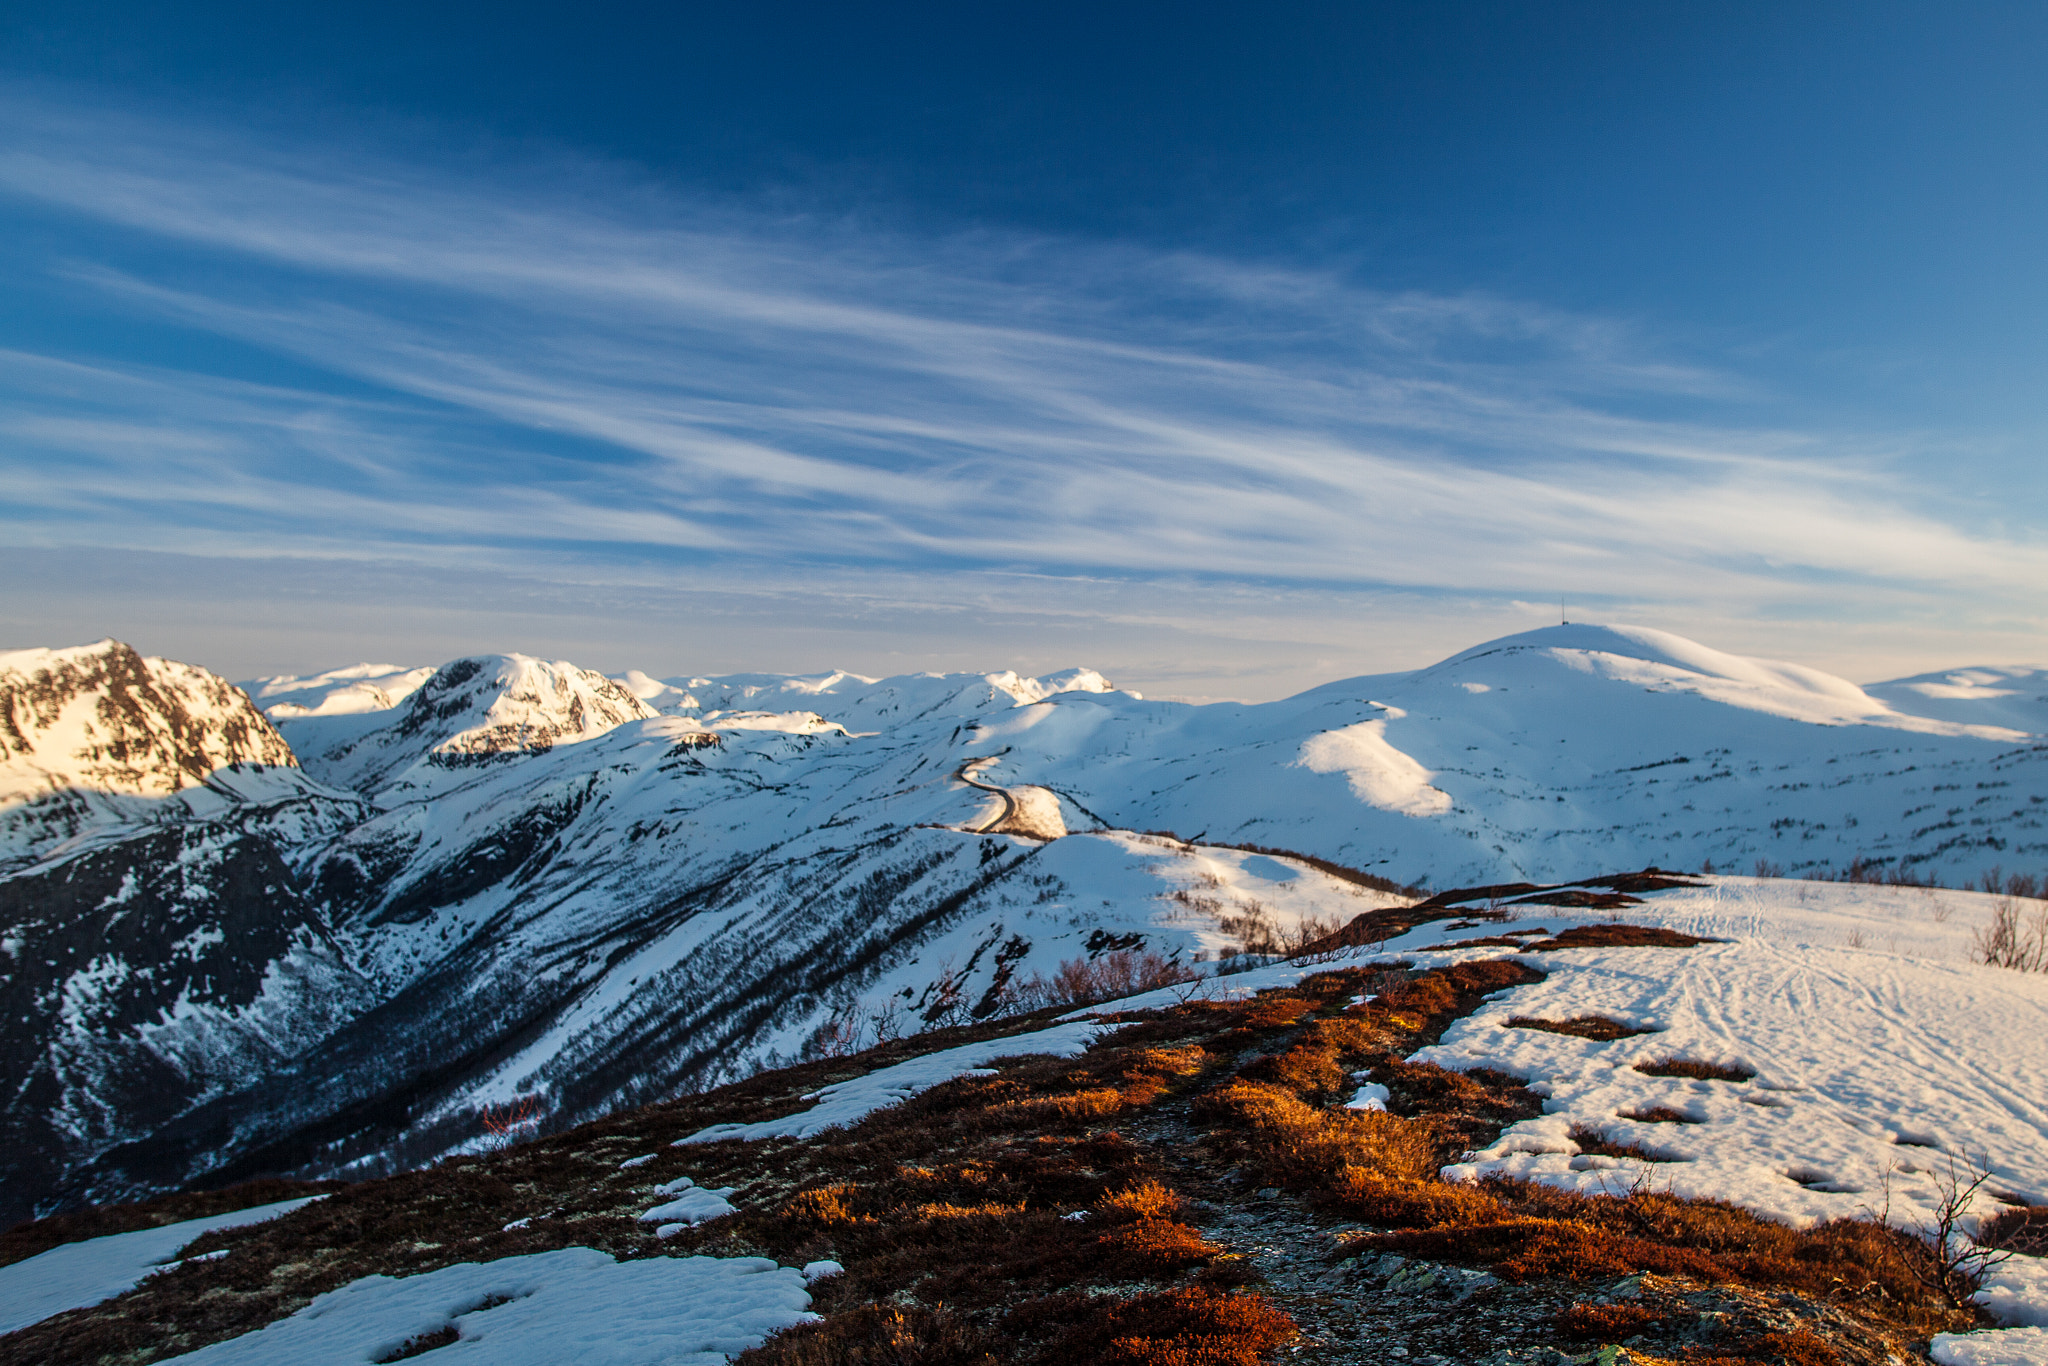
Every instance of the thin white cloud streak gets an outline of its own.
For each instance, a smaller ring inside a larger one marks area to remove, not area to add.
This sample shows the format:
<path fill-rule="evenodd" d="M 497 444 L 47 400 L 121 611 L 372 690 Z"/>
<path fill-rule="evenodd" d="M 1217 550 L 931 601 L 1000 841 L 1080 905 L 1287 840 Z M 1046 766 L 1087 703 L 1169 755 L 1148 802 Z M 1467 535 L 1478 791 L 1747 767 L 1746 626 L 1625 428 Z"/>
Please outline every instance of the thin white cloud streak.
<path fill-rule="evenodd" d="M 685 227 L 646 227 L 647 204 L 552 203 L 527 190 L 440 181 L 420 170 L 37 110 L 0 151 L 0 189 L 249 269 L 244 277 L 104 260 L 72 263 L 70 279 L 150 313 L 286 353 L 388 392 L 387 400 L 249 386 L 110 363 L 75 367 L 59 386 L 33 357 L 1 358 L 18 409 L 7 434 L 29 457 L 0 467 L 0 488 L 22 528 L 47 538 L 118 520 L 143 544 L 192 545 L 231 530 L 266 551 L 461 556 L 569 541 L 847 566 L 1027 566 L 1059 573 L 1183 574 L 1525 595 L 1758 603 L 1828 595 L 1866 610 L 1963 594 L 2020 603 L 2048 573 L 2048 552 L 1931 516 L 1929 490 L 1839 438 L 1676 414 L 1743 397 L 1744 381 L 1656 356 L 1624 327 L 1495 298 L 1377 295 L 1313 273 L 1075 244 L 978 239 L 927 244 L 657 205 Z"/>

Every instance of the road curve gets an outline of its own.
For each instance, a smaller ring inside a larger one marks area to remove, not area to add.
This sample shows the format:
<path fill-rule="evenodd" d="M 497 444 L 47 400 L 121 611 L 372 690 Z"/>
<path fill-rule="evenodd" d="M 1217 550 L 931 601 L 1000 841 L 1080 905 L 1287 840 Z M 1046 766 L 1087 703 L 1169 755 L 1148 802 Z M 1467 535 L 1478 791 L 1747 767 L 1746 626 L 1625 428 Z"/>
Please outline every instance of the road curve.
<path fill-rule="evenodd" d="M 968 833 L 986 833 L 999 827 L 1010 821 L 1016 813 L 1016 802 L 1007 789 L 980 781 L 972 772 L 979 766 L 995 762 L 996 755 L 963 760 L 954 777 L 970 786 L 999 796 L 1003 803 L 1003 809 L 997 817 L 978 826 Z"/>

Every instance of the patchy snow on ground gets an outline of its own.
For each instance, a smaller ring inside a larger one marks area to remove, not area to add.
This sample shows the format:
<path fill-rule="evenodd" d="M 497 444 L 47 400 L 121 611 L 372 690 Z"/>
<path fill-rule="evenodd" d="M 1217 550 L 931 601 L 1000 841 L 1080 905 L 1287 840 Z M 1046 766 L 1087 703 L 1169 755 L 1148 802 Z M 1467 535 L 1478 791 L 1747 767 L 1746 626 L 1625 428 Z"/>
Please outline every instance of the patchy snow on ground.
<path fill-rule="evenodd" d="M 735 1208 L 727 1197 L 733 1194 L 735 1188 L 715 1188 L 697 1187 L 692 1178 L 682 1177 L 655 1188 L 659 1195 L 675 1197 L 638 1215 L 639 1221 L 679 1227 L 699 1224 L 735 1213 Z"/>
<path fill-rule="evenodd" d="M 1356 1110 L 1368 1110 L 1385 1111 L 1391 1096 L 1389 1088 L 1379 1083 L 1365 1082 L 1356 1088 L 1352 1097 L 1345 1103 L 1344 1108 Z"/>
<path fill-rule="evenodd" d="M 1996 900 L 1986 895 L 1714 877 L 1706 887 L 1657 893 L 1642 905 L 1605 913 L 1546 907 L 1518 908 L 1554 927 L 1609 918 L 1726 938 L 1688 949 L 1608 948 L 1521 954 L 1546 980 L 1498 993 L 1413 1059 L 1461 1070 L 1489 1067 L 1521 1077 L 1545 1100 L 1545 1114 L 1509 1127 L 1495 1143 L 1445 1170 L 1455 1180 L 1502 1174 L 1595 1193 L 1623 1193 L 1639 1182 L 1685 1196 L 1726 1200 L 1801 1227 L 1832 1218 L 1883 1217 L 1909 1230 L 1930 1226 L 1946 1192 L 1983 1170 L 1989 1178 L 1964 1218 L 1968 1230 L 2009 1202 L 2048 1203 L 2048 978 L 1970 962 L 1966 945 Z M 1981 1300 L 2003 1323 L 2048 1325 L 2048 1270 L 2036 1259 L 2016 1258 L 1988 1280 Z M 1605 1043 L 1507 1024 L 1515 1016 L 1561 1021 L 1593 1014 L 1651 1031 Z M 1753 1072 L 1741 1082 L 1647 1075 L 1636 1067 L 1676 1058 Z M 1646 1150 L 1652 1161 L 1584 1153 L 1573 1130 Z M 1504 953 L 1498 948 L 1410 952 L 1418 966 Z M 1952 1359 L 1973 1364 L 2047 1358 L 1976 1355 L 1959 1344 Z M 1677 1113 L 1684 1121 L 1629 1119 L 1652 1111 Z"/>
<path fill-rule="evenodd" d="M 2005 1324 L 2035 1327 L 2048 1332 L 2048 1258 L 2015 1255 L 2002 1263 L 1989 1268 L 1983 1277 L 1977 1299 L 1995 1319 Z"/>
<path fill-rule="evenodd" d="M 2048 1328 L 2019 1328 L 1988 1331 L 1968 1334 L 1938 1334 L 1929 1343 L 1929 1357 L 1940 1366 L 2037 1366 L 2048 1361 Z"/>
<path fill-rule="evenodd" d="M 285 1201 L 168 1225 L 63 1244 L 35 1256 L 0 1268 L 0 1334 L 8 1333 L 70 1309 L 92 1305 L 129 1290 L 153 1272 L 174 1264 L 178 1252 L 207 1232 L 261 1222 L 287 1214 L 320 1197 Z"/>
<path fill-rule="evenodd" d="M 434 1349 L 436 1362 L 487 1362 L 499 1366 L 719 1366 L 783 1328 L 815 1320 L 802 1271 L 763 1258 L 653 1257 L 620 1262 L 592 1248 L 577 1247 L 483 1263 L 465 1263 L 406 1278 L 371 1275 L 318 1297 L 298 1313 L 251 1333 L 169 1360 L 189 1366 L 351 1366 L 389 1359 L 410 1341 L 454 1328 L 460 1339 Z"/>
<path fill-rule="evenodd" d="M 1093 1021 L 1079 1021 L 1032 1033 L 988 1040 L 924 1055 L 819 1090 L 815 1107 L 783 1118 L 747 1124 L 717 1124 L 676 1141 L 675 1146 L 731 1139 L 752 1140 L 773 1137 L 804 1138 L 829 1129 L 850 1126 L 883 1107 L 896 1104 L 959 1076 L 986 1074 L 985 1064 L 999 1058 L 1032 1055 L 1071 1057 L 1084 1053 L 1107 1029 Z"/>

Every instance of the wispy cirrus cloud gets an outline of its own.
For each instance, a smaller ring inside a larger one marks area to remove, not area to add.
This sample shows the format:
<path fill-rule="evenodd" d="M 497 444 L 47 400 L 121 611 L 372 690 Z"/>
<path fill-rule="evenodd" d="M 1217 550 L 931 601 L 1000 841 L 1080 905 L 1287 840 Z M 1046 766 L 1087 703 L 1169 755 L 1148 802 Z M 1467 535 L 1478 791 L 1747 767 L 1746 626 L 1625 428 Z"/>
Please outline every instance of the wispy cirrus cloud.
<path fill-rule="evenodd" d="M 680 573 L 886 575 L 895 593 L 921 577 L 940 598 L 966 573 L 1258 583 L 1307 592 L 1449 593 L 1502 604 L 1559 593 L 1674 613 L 1907 614 L 1961 599 L 2018 608 L 2048 572 L 2048 551 L 1939 515 L 1940 500 L 1888 452 L 1829 433 L 1758 421 L 1757 387 L 1739 375 L 1672 358 L 1628 326 L 1490 296 L 1373 292 L 1336 273 L 995 233 L 927 239 L 709 205 L 588 170 L 496 177 L 56 107 L 16 96 L 0 144 L 0 189 L 21 211 L 91 224 L 91 246 L 28 263 L 95 304 L 293 360 L 297 379 L 262 383 L 228 365 L 22 347 L 0 355 L 0 501 L 14 537 L 54 545 L 116 534 L 136 548 L 518 566 L 540 553 L 567 563 L 665 565 Z"/>

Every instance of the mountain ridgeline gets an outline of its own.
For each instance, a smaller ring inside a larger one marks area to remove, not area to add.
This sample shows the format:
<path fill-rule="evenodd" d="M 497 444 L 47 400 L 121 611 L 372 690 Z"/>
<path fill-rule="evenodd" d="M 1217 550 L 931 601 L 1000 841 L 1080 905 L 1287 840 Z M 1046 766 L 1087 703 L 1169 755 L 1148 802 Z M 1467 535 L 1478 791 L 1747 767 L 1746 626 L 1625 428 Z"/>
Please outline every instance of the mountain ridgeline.
<path fill-rule="evenodd" d="M 518 655 L 228 683 L 200 668 L 142 656 L 121 643 L 0 655 L 0 1047 L 14 1085 L 0 1114 L 0 1219 L 268 1173 L 314 1176 L 382 1172 L 474 1144 L 492 1107 L 535 1105 L 552 1125 L 898 1034 L 1015 1010 L 1070 963 L 1141 954 L 1190 970 L 1410 900 L 1401 887 L 1561 880 L 1646 865 L 1837 874 L 1854 863 L 1953 882 L 2048 865 L 2048 674 L 1976 667 L 1863 688 L 1809 669 L 1734 656 L 1641 628 L 1559 627 L 1494 641 L 1417 672 L 1344 680 L 1268 705 L 1149 702 L 1084 669 L 1057 675 L 617 677 Z"/>

